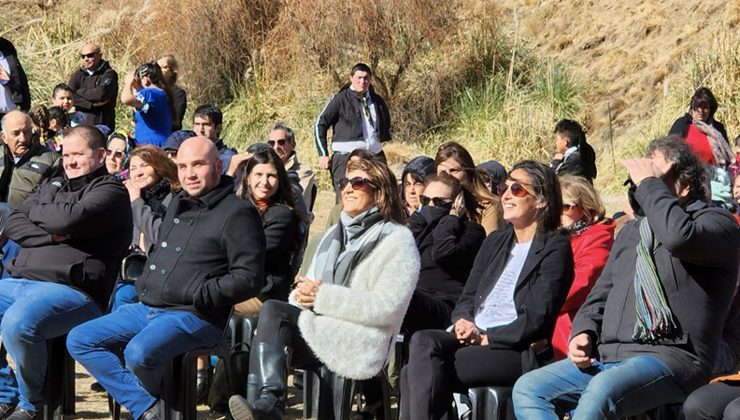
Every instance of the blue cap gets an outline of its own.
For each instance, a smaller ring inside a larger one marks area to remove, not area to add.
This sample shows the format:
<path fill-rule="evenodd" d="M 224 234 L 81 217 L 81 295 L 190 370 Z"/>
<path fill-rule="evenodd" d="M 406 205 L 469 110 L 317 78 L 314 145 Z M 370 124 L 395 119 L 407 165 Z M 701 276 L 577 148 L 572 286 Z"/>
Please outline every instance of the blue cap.
<path fill-rule="evenodd" d="M 196 136 L 196 133 L 192 130 L 179 130 L 174 132 L 168 136 L 163 145 L 162 149 L 167 150 L 179 150 L 180 145 L 186 140 Z"/>

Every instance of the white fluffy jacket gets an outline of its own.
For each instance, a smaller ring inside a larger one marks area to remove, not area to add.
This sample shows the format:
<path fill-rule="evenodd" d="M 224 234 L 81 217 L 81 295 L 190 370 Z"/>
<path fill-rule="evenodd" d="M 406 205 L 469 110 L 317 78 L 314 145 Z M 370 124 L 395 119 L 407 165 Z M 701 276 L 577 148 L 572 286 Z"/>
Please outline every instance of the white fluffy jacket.
<path fill-rule="evenodd" d="M 302 335 L 319 360 L 332 371 L 344 377 L 361 380 L 373 377 L 384 367 L 390 349 L 400 328 L 418 279 L 420 267 L 420 258 L 412 233 L 403 225 L 394 225 L 393 229 L 353 271 L 348 282 L 348 287 L 331 284 L 321 284 L 316 295 L 313 311 L 303 310 L 299 318 L 298 325 Z M 290 302 L 297 306 L 295 292 L 290 294 Z"/>

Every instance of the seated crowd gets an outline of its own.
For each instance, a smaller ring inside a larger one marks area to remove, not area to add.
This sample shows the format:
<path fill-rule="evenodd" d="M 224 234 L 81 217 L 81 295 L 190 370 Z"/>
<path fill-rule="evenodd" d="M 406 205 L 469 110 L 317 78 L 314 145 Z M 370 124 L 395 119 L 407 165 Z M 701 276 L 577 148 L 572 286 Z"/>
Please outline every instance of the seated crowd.
<path fill-rule="evenodd" d="M 612 419 L 633 416 L 668 404 L 688 419 L 740 418 L 740 324 L 737 288 L 740 259 L 740 139 L 731 147 L 725 127 L 714 118 L 718 103 L 708 88 L 699 88 L 669 134 L 650 143 L 643 156 L 622 161 L 629 175 L 626 211 L 610 218 L 595 187 L 595 154 L 580 123 L 565 118 L 554 125 L 554 153 L 549 164 L 528 160 L 514 163 L 509 171 L 493 160 L 476 166 L 473 156 L 454 140 L 440 145 L 435 156 L 410 159 L 397 180 L 381 148 L 393 130 L 387 103 L 371 88 L 372 70 L 361 62 L 351 69 L 348 83 L 331 97 L 316 120 L 315 140 L 321 169 L 330 170 L 337 201 L 324 232 L 308 240 L 317 192 L 313 170 L 297 159 L 295 131 L 278 121 L 260 142 L 240 153 L 222 141 L 223 112 L 209 103 L 194 108 L 190 130 L 182 130 L 187 95 L 177 84 L 178 62 L 169 54 L 127 73 L 119 96 L 117 75 L 94 43 L 81 49 L 82 67 L 52 91 L 50 108 L 38 105 L 29 113 L 28 89 L 15 81 L 22 69 L 14 56 L 0 56 L 0 108 L 2 148 L 0 163 L 0 231 L 3 277 L 0 281 L 0 418 L 18 420 L 42 418 L 48 340 L 66 335 L 69 354 L 97 380 L 97 385 L 139 419 L 164 419 L 163 378 L 173 358 L 192 350 L 212 347 L 220 342 L 232 316 L 259 318 L 247 366 L 235 396 L 214 377 L 210 357 L 198 358 L 198 400 L 238 420 L 284 418 L 290 370 L 325 368 L 339 376 L 360 381 L 398 377 L 399 412 L 402 419 L 454 419 L 467 411 L 464 395 L 473 387 L 513 387 L 508 416 L 523 419 Z M 133 135 L 115 132 L 115 105 L 118 100 L 130 107 L 136 125 Z M 142 275 L 132 283 L 120 271 L 122 259 L 135 255 L 145 259 Z M 379 396 L 367 386 L 365 415 L 374 416 Z M 403 336 L 403 351 L 395 353 L 397 337 Z"/>

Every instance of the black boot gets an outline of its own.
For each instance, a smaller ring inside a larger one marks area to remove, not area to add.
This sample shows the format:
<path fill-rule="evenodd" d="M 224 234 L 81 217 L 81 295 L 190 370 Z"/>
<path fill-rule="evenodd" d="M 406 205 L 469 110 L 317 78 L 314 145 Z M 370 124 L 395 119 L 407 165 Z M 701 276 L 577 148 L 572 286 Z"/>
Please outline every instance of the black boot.
<path fill-rule="evenodd" d="M 289 364 L 289 349 L 284 346 L 264 343 L 260 343 L 253 348 L 250 357 L 250 373 L 248 377 L 247 399 L 246 404 L 239 400 L 232 398 L 229 405 L 235 420 L 283 420 L 284 401 L 287 388 L 287 379 Z"/>

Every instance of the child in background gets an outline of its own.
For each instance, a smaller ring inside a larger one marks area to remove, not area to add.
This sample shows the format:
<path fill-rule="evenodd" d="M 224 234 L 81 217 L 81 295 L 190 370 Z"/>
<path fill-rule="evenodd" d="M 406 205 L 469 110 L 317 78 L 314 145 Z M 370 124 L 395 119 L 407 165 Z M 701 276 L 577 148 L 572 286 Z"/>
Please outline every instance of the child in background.
<path fill-rule="evenodd" d="M 73 98 L 73 94 L 72 89 L 67 85 L 62 83 L 55 86 L 53 90 L 52 99 L 52 105 L 60 108 L 66 112 L 73 112 L 74 105 Z"/>
<path fill-rule="evenodd" d="M 62 142 L 62 130 L 69 126 L 69 114 L 60 107 L 54 106 L 48 109 L 49 115 L 49 119 L 48 130 L 54 133 L 46 140 L 46 146 L 55 151 L 61 152 Z"/>

